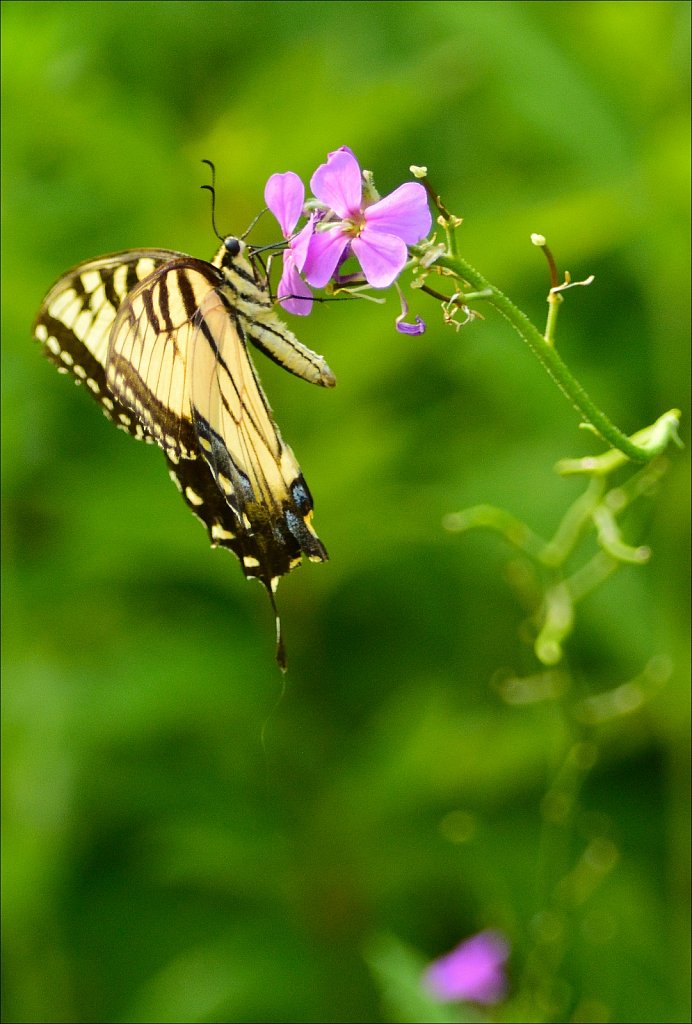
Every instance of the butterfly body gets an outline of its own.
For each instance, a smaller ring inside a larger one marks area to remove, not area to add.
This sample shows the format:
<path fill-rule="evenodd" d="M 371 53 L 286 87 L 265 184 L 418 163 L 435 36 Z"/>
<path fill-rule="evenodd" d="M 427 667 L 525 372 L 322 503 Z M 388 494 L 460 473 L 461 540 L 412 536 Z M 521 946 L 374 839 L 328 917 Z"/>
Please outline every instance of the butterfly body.
<path fill-rule="evenodd" d="M 133 436 L 163 448 L 170 473 L 188 507 L 205 524 L 212 544 L 229 548 L 236 555 L 246 576 L 259 578 L 272 598 L 279 580 L 306 556 L 316 562 L 329 557 L 311 525 L 313 502 L 295 455 L 281 437 L 248 352 L 248 341 L 292 373 L 320 386 L 332 387 L 336 380 L 323 358 L 302 345 L 276 314 L 266 281 L 238 239 L 227 237 L 211 263 L 168 249 L 129 250 L 82 263 L 61 277 L 44 299 L 33 329 L 49 360 L 91 393 L 111 421 Z"/>

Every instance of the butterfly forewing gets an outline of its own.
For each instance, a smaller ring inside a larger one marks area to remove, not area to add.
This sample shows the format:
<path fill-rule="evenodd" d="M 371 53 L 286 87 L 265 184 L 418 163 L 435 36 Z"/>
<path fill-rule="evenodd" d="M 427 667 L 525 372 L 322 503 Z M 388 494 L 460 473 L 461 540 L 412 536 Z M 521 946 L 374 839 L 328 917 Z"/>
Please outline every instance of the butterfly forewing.
<path fill-rule="evenodd" d="M 246 337 L 289 370 L 315 383 L 332 387 L 335 378 L 322 358 L 300 344 L 275 314 L 269 294 L 246 257 L 223 246 L 212 264 L 169 250 L 133 250 L 86 262 L 61 277 L 45 299 L 33 328 L 49 359 L 89 390 L 112 420 L 135 436 L 156 441 L 165 451 L 171 474 L 189 508 L 206 525 L 212 544 L 229 548 L 236 554 L 246 575 L 260 578 L 271 595 L 279 578 L 300 562 L 302 553 L 319 562 L 328 556 L 311 525 L 313 501 L 294 455 L 279 434 L 247 350 Z"/>
<path fill-rule="evenodd" d="M 197 458 L 198 452 L 190 402 L 193 354 L 200 322 L 196 314 L 206 295 L 221 283 L 219 272 L 209 264 L 187 257 L 180 256 L 158 268 L 134 288 L 120 306 L 111 331 L 106 364 L 108 386 L 120 402 L 129 408 L 171 458 Z"/>
<path fill-rule="evenodd" d="M 143 425 L 114 397 L 107 384 L 105 370 L 110 332 L 119 307 L 131 289 L 158 266 L 178 255 L 170 250 L 133 250 L 113 254 L 78 265 L 59 279 L 44 300 L 33 327 L 34 336 L 41 342 L 45 354 L 61 373 L 70 374 L 78 384 L 83 384 L 101 405 L 105 414 L 119 426 L 139 438 L 147 438 Z"/>

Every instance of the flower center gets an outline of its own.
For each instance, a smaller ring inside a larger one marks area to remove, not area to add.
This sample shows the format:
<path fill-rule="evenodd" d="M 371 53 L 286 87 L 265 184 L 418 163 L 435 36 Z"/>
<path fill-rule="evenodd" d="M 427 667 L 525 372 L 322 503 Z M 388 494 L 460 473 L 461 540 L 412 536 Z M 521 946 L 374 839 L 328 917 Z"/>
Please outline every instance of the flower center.
<path fill-rule="evenodd" d="M 359 237 L 366 225 L 365 217 L 362 211 L 358 210 L 351 213 L 350 216 L 342 221 L 342 228 L 345 234 L 355 238 Z"/>

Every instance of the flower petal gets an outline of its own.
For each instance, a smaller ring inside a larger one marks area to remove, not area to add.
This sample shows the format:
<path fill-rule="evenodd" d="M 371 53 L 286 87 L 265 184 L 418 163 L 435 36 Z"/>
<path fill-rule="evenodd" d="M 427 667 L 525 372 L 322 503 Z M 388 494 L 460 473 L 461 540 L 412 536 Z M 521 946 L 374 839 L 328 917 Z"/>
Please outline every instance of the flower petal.
<path fill-rule="evenodd" d="M 410 182 L 400 186 L 387 196 L 365 209 L 364 213 L 366 224 L 377 231 L 395 235 L 408 244 L 414 244 L 427 235 L 433 222 L 427 200 L 427 194 L 424 187 L 420 183 Z"/>
<path fill-rule="evenodd" d="M 305 191 L 303 183 L 297 174 L 291 171 L 283 173 L 277 173 L 272 175 L 267 182 L 264 195 L 266 205 L 274 215 L 279 223 L 284 237 L 288 238 L 295 227 L 301 215 L 305 196 Z"/>
<path fill-rule="evenodd" d="M 293 260 L 293 253 L 289 250 L 285 250 L 284 255 L 283 271 L 278 290 L 278 302 L 286 311 L 295 315 L 306 316 L 310 314 L 313 302 L 312 293 L 300 276 Z"/>
<path fill-rule="evenodd" d="M 352 239 L 351 245 L 369 284 L 376 288 L 386 288 L 394 281 L 405 265 L 408 255 L 406 244 L 394 234 L 385 234 L 366 226 L 359 237 Z"/>
<path fill-rule="evenodd" d="M 329 153 L 328 158 L 339 152 L 345 152 L 351 154 L 357 161 L 357 157 L 350 147 L 346 146 L 341 146 L 336 150 Z"/>
<path fill-rule="evenodd" d="M 424 976 L 424 982 L 431 993 L 441 1001 L 472 1001 L 487 1004 L 500 1002 L 506 994 L 506 981 L 504 973 L 504 965 L 509 955 L 509 945 L 501 933 L 489 930 L 480 933 L 463 942 L 451 952 L 431 963 Z"/>
<path fill-rule="evenodd" d="M 314 230 L 315 220 L 315 215 L 313 214 L 300 232 L 291 239 L 290 244 L 290 248 L 293 254 L 295 264 L 299 271 L 302 271 L 307 257 L 309 246 Z"/>
<path fill-rule="evenodd" d="M 357 160 L 349 150 L 341 149 L 330 154 L 326 163 L 319 166 L 313 175 L 310 184 L 315 197 L 327 206 L 343 219 L 360 210 L 362 195 L 361 171 Z"/>
<path fill-rule="evenodd" d="M 349 238 L 342 231 L 339 226 L 326 231 L 314 233 L 311 238 L 306 259 L 303 266 L 303 271 L 309 283 L 314 287 L 320 288 L 325 286 L 334 272 L 339 262 L 341 256 L 349 242 Z"/>

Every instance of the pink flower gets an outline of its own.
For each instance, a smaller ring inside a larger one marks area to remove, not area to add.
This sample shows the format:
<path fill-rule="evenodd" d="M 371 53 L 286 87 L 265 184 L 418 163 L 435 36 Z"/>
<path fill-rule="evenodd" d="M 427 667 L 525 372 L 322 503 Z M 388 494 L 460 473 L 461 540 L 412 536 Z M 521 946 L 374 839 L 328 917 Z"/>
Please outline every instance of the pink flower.
<path fill-rule="evenodd" d="M 313 299 L 311 291 L 300 276 L 307 254 L 308 246 L 313 230 L 312 217 L 299 233 L 294 236 L 292 234 L 302 213 L 305 193 L 303 184 L 297 174 L 289 171 L 283 174 L 276 173 L 270 177 L 265 188 L 265 202 L 278 221 L 284 238 L 289 242 L 283 254 L 283 270 L 278 289 L 278 300 L 285 310 L 296 315 L 308 316 L 311 311 Z"/>
<path fill-rule="evenodd" d="M 408 257 L 407 245 L 417 243 L 429 232 L 432 220 L 424 187 L 418 183 L 406 183 L 384 198 L 369 205 L 364 201 L 361 171 L 357 160 L 351 151 L 344 147 L 330 154 L 327 161 L 318 168 L 311 179 L 312 193 L 340 219 L 321 230 L 319 224 L 312 235 L 303 269 L 308 282 L 315 287 L 325 287 L 349 248 L 358 260 L 368 283 L 375 288 L 387 288 L 403 269 Z"/>
<path fill-rule="evenodd" d="M 451 952 L 435 961 L 426 970 L 423 980 L 426 987 L 434 997 L 443 1002 L 460 1001 L 470 1001 L 485 1004 L 496 1004 L 506 996 L 506 982 L 504 967 L 509 955 L 509 943 L 499 931 L 486 930 L 464 941 Z"/>

